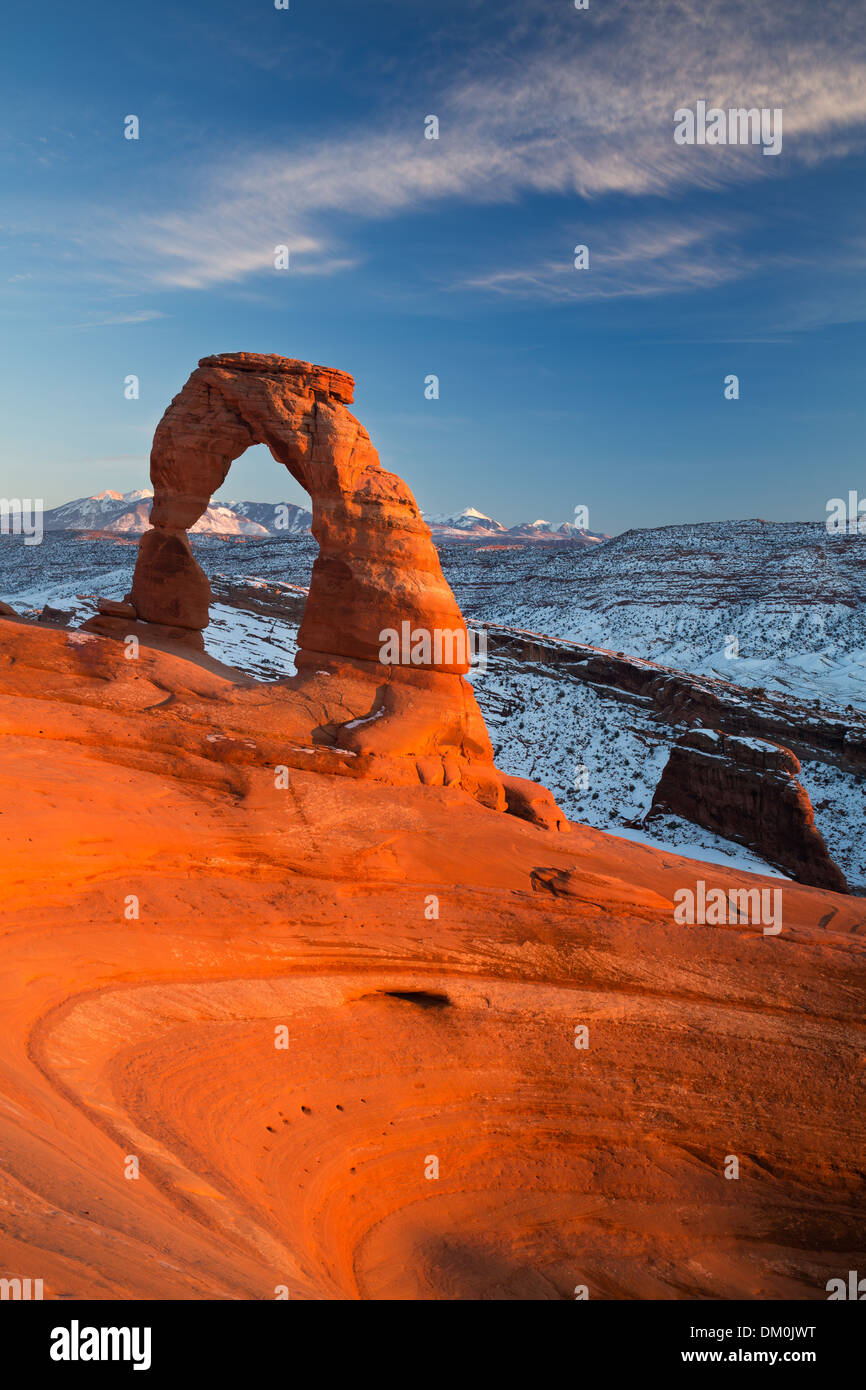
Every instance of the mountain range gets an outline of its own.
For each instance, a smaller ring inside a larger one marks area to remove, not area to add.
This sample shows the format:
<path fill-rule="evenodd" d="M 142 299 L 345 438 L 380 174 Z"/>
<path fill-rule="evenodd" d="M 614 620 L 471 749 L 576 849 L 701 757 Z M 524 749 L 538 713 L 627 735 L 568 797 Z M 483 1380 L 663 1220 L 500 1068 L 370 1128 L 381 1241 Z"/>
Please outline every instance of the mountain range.
<path fill-rule="evenodd" d="M 112 534 L 138 535 L 148 529 L 152 489 L 138 489 L 123 494 L 109 489 L 93 496 L 75 499 L 45 512 L 43 522 L 45 531 L 97 531 Z M 509 528 L 473 506 L 455 514 L 423 514 L 435 538 L 459 541 L 496 540 L 501 542 L 564 541 L 595 546 L 610 537 L 563 522 L 559 527 L 543 519 L 520 523 Z M 294 504 L 230 500 L 213 502 L 191 530 L 194 534 L 256 538 L 309 534 L 313 516 L 310 511 Z"/>

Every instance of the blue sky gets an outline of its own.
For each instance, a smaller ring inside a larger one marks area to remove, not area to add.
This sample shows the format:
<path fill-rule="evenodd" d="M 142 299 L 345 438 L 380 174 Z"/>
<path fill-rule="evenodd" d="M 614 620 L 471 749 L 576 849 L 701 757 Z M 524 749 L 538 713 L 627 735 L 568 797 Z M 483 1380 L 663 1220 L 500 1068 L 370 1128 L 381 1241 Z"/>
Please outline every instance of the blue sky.
<path fill-rule="evenodd" d="M 340 367 L 357 377 L 356 409 L 384 463 L 405 477 L 426 511 L 481 507 L 507 524 L 542 516 L 559 523 L 585 504 L 594 530 L 746 516 L 823 520 L 827 498 L 866 488 L 863 379 L 866 306 L 866 22 L 859 4 L 592 0 L 586 12 L 566 0 L 295 0 L 282 12 L 269 0 L 147 0 L 137 7 L 92 0 L 83 8 L 53 1 L 7 14 L 0 70 L 1 217 L 0 493 L 44 497 L 48 505 L 103 489 L 145 486 L 152 429 L 201 356 L 218 351 L 270 351 Z M 768 158 L 759 147 L 680 147 L 673 142 L 674 110 L 703 98 L 716 105 L 783 108 L 783 152 Z M 222 495 L 264 500 L 307 500 L 263 449 L 235 463 Z M 275 245 L 290 245 L 291 270 L 273 269 Z M 575 244 L 590 246 L 590 270 L 573 269 Z M 739 375 L 740 400 L 723 399 L 726 374 Z M 122 138 L 126 115 L 140 117 L 140 140 Z M 140 400 L 123 399 L 126 375 L 140 377 Z M 425 376 L 440 376 L 440 399 L 424 400 Z M 439 116 L 440 140 L 424 140 L 425 116 Z"/>

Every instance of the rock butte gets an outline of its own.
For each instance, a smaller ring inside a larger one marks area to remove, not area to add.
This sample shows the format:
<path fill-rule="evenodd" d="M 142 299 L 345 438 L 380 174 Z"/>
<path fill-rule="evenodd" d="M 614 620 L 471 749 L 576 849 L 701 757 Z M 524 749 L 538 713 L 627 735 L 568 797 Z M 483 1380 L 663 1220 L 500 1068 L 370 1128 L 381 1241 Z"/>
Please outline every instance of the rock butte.
<path fill-rule="evenodd" d="M 808 793 L 800 782 L 801 763 L 789 749 L 764 739 L 738 737 L 711 729 L 696 728 L 683 735 L 673 747 L 654 796 L 648 821 L 656 814 L 671 812 L 737 842 L 745 844 L 770 863 L 801 882 L 843 893 L 849 890 L 844 876 L 830 856 L 825 842 L 817 827 Z"/>
<path fill-rule="evenodd" d="M 187 534 L 223 483 L 232 461 L 253 445 L 263 443 L 312 497 L 313 534 L 320 545 L 299 635 L 294 688 L 315 709 L 315 722 L 298 734 L 305 746 L 357 757 L 352 773 L 398 784 L 459 785 L 485 804 L 557 830 L 567 822 L 546 788 L 498 772 L 484 721 L 465 675 L 469 668 L 466 627 L 412 493 L 400 478 L 383 470 L 367 432 L 345 406 L 353 400 L 354 380 L 344 372 L 274 355 L 229 353 L 203 358 L 158 424 L 151 453 L 152 529 L 142 536 L 132 589 L 123 602 L 100 600 L 100 615 L 85 624 L 85 629 L 122 637 L 134 633 L 149 643 L 184 643 L 203 649 L 201 633 L 208 623 L 209 583 L 193 556 Z M 402 632 L 404 625 L 429 635 L 431 654 L 426 664 L 382 665 L 383 631 Z M 452 634 L 451 642 L 435 643 L 436 634 Z"/>

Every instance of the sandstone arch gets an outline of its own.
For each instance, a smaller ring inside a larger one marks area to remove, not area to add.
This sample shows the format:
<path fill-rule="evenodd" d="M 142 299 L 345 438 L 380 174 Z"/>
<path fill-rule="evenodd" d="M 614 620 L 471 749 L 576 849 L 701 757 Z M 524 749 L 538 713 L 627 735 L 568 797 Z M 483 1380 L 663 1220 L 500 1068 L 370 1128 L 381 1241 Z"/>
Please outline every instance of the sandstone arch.
<path fill-rule="evenodd" d="M 186 531 L 204 512 L 225 479 L 232 461 L 253 444 L 265 444 L 312 498 L 313 533 L 320 546 L 299 638 L 300 651 L 378 662 L 382 629 L 397 628 L 406 620 L 417 627 L 465 631 L 462 616 L 441 571 L 438 557 L 412 493 L 399 477 L 383 470 L 367 432 L 346 407 L 353 400 L 354 382 L 346 373 L 276 356 L 238 353 L 204 358 L 167 409 L 156 430 L 151 457 L 151 479 L 155 491 L 150 530 L 142 539 L 130 600 L 143 620 L 200 632 L 208 623 L 209 586 L 189 547 Z M 435 669 L 461 675 L 469 669 L 466 661 L 430 663 Z"/>
<path fill-rule="evenodd" d="M 310 738 L 356 757 L 358 774 L 439 785 L 460 785 L 492 809 L 507 809 L 543 825 L 568 824 L 546 790 L 496 771 L 489 737 L 470 685 L 463 678 L 469 668 L 466 626 L 413 495 L 401 478 L 382 469 L 368 433 L 347 408 L 354 394 L 354 380 L 344 372 L 274 355 L 230 353 L 203 358 L 156 427 L 151 456 L 152 529 L 142 535 L 131 592 L 123 604 L 100 602 L 101 616 L 88 626 L 121 636 L 132 620 L 147 639 L 147 630 L 201 646 L 211 597 L 209 582 L 193 556 L 187 533 L 224 482 L 232 462 L 253 444 L 265 444 L 310 496 L 318 551 L 299 635 L 296 686 L 319 715 Z M 380 658 L 383 631 L 401 632 L 407 623 L 409 632 L 452 635 L 452 642 L 431 640 L 429 660 L 385 665 Z M 364 717 L 348 715 L 347 691 Z"/>

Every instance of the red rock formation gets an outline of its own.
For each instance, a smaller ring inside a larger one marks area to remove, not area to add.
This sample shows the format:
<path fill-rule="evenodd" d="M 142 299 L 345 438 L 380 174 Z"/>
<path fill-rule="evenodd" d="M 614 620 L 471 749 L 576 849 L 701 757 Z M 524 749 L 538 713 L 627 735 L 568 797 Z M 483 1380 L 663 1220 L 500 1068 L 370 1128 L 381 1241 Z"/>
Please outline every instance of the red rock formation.
<path fill-rule="evenodd" d="M 493 815 L 455 786 L 386 786 L 348 771 L 358 758 L 302 742 L 320 709 L 316 687 L 263 686 L 198 655 L 147 650 L 131 661 L 118 641 L 6 619 L 0 625 L 0 756 L 3 1025 L 0 1035 L 0 1273 L 43 1278 L 45 1298 L 272 1300 L 279 1285 L 294 1299 L 572 1300 L 579 1284 L 595 1299 L 826 1299 L 826 1281 L 863 1265 L 863 902 L 798 885 L 786 886 L 784 931 L 773 938 L 748 925 L 678 926 L 672 895 L 698 876 L 719 889 L 773 881 L 696 863 L 577 826 L 555 836 L 514 817 Z M 288 788 L 275 786 L 274 763 L 293 757 Z M 739 1182 L 726 1181 L 726 1155 L 739 1157 Z M 139 1179 L 127 1180 L 129 1155 L 139 1159 Z"/>
<path fill-rule="evenodd" d="M 765 860 L 781 868 L 798 882 L 843 893 L 849 891 L 843 874 L 831 858 L 816 824 L 808 794 L 798 779 L 801 764 L 789 749 L 757 738 L 743 738 L 707 729 L 694 729 L 675 743 L 654 795 L 649 817 L 668 811 L 718 833 L 725 838 L 746 845 Z"/>
<path fill-rule="evenodd" d="M 142 620 L 202 630 L 207 624 L 209 587 L 190 551 L 184 532 L 201 516 L 225 480 L 231 462 L 253 444 L 265 444 L 313 499 L 313 532 L 320 546 L 298 644 L 303 652 L 379 663 L 382 629 L 399 629 L 405 620 L 417 629 L 466 632 L 459 610 L 441 571 L 437 554 L 411 492 L 399 478 L 383 470 L 366 431 L 345 406 L 353 400 L 354 381 L 345 373 L 275 356 L 239 353 L 204 358 L 167 410 L 156 430 L 151 458 L 151 480 L 153 484 L 152 531 L 144 534 L 130 598 Z M 423 663 L 457 675 L 468 671 L 467 659 Z"/>
<path fill-rule="evenodd" d="M 366 430 L 346 408 L 353 398 L 354 380 L 343 372 L 276 356 L 235 352 L 204 358 L 165 413 L 156 430 L 151 457 L 152 530 L 142 535 L 132 589 L 126 601 L 141 623 L 117 613 L 117 605 L 101 603 L 99 615 L 84 625 L 88 630 L 170 644 L 173 633 L 187 644 L 203 646 L 200 634 L 208 623 L 209 583 L 193 556 L 186 532 L 202 514 L 226 478 L 231 462 L 253 444 L 265 444 L 312 498 L 312 530 L 319 547 L 298 640 L 297 686 L 311 687 L 319 722 L 306 738 L 360 757 L 366 774 L 388 781 L 462 786 L 485 805 L 555 828 L 565 828 L 566 820 L 548 791 L 496 771 L 489 737 L 470 685 L 463 678 L 470 666 L 467 630 L 411 491 L 399 477 L 383 470 Z M 383 652 L 383 633 L 400 634 L 401 660 Z"/>

